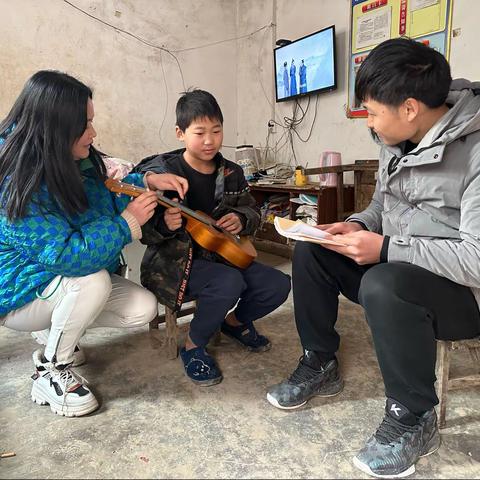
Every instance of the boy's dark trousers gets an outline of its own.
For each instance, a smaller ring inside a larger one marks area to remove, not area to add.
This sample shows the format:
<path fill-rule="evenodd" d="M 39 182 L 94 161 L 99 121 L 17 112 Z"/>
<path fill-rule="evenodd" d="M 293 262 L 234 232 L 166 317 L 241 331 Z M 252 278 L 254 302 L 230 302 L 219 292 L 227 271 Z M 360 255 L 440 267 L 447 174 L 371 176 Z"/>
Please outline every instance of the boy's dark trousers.
<path fill-rule="evenodd" d="M 366 318 L 371 330 L 378 360 L 384 382 L 386 396 L 397 400 L 414 413 L 420 414 L 433 408 L 438 402 L 434 386 L 435 378 L 436 346 L 435 339 L 455 340 L 475 337 L 480 331 L 480 313 L 471 289 L 455 283 L 412 264 L 402 263 L 383 263 L 367 266 L 360 266 L 349 258 L 312 243 L 297 242 L 294 253 L 292 274 L 295 318 L 302 345 L 306 349 L 333 355 L 338 350 L 340 338 L 335 329 L 337 317 L 339 292 L 352 301 L 363 306 Z"/>
<path fill-rule="evenodd" d="M 205 347 L 215 331 L 219 328 L 228 312 L 240 300 L 235 310 L 236 318 L 242 323 L 249 323 L 270 313 L 283 303 L 289 295 L 291 282 L 289 276 L 274 268 L 255 262 L 245 269 L 240 269 L 223 264 L 201 259 L 194 259 L 186 292 L 187 297 L 196 299 L 196 308 L 194 316 L 190 324 L 190 339 L 198 346 Z"/>

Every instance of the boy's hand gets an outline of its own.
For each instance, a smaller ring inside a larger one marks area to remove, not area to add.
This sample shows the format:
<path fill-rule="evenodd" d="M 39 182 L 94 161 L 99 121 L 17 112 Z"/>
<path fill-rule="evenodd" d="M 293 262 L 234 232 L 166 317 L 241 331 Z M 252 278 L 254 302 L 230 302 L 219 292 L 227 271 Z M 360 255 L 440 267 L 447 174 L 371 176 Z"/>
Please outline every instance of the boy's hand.
<path fill-rule="evenodd" d="M 178 192 L 181 199 L 184 199 L 185 195 L 188 190 L 188 182 L 185 178 L 172 174 L 167 173 L 165 174 L 157 174 L 153 173 L 146 176 L 146 180 L 148 187 L 152 190 L 175 190 Z"/>
<path fill-rule="evenodd" d="M 143 226 L 153 215 L 156 207 L 158 203 L 156 193 L 151 191 L 147 191 L 138 196 L 127 205 L 126 210 L 135 217 L 140 226 Z"/>
<path fill-rule="evenodd" d="M 216 226 L 220 227 L 224 229 L 230 233 L 235 234 L 239 233 L 243 228 L 242 222 L 237 214 L 233 213 L 228 213 L 220 218 L 216 223 Z"/>
<path fill-rule="evenodd" d="M 170 231 L 174 231 L 182 226 L 182 218 L 180 212 L 181 212 L 180 208 L 176 207 L 170 207 L 165 210 L 164 217 L 165 222 L 167 226 Z M 178 202 L 178 198 L 175 198 L 174 201 Z"/>
<path fill-rule="evenodd" d="M 315 227 L 317 228 L 331 234 L 331 235 L 352 233 L 363 230 L 362 226 L 358 223 L 354 222 L 336 222 L 334 223 L 319 225 Z"/>
<path fill-rule="evenodd" d="M 362 230 L 351 233 L 335 235 L 334 240 L 346 245 L 342 246 L 329 244 L 322 244 L 323 247 L 346 256 L 352 259 L 359 265 L 370 264 L 374 264 L 380 262 L 380 255 L 384 239 L 384 236 L 379 234 L 361 229 Z M 362 227 L 357 224 L 360 228 Z"/>

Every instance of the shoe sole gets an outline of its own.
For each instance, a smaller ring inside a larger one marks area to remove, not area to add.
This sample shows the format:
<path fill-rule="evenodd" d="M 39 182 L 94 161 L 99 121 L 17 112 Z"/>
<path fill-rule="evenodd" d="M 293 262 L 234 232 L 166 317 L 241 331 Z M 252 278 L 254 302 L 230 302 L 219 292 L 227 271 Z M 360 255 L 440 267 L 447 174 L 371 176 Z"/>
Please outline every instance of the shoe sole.
<path fill-rule="evenodd" d="M 411 465 L 409 468 L 402 472 L 397 474 L 387 474 L 383 475 L 374 473 L 370 468 L 370 467 L 361 461 L 357 457 L 353 457 L 353 464 L 359 469 L 365 473 L 371 476 L 378 478 L 402 478 L 406 477 L 415 473 L 415 464 Z M 440 436 L 437 431 L 437 435 L 434 435 L 427 445 L 426 448 L 427 451 L 418 457 L 421 458 L 428 456 L 434 453 L 439 449 L 441 442 Z"/>
<path fill-rule="evenodd" d="M 222 331 L 221 333 L 248 351 L 255 353 L 259 353 L 264 352 L 270 350 L 272 346 L 271 342 L 270 341 L 267 345 L 255 348 L 255 347 L 248 346 L 243 343 L 237 338 L 226 333 Z"/>
<path fill-rule="evenodd" d="M 305 405 L 311 398 L 315 397 L 319 397 L 326 398 L 335 396 L 339 394 L 343 391 L 344 387 L 344 383 L 341 378 L 333 383 L 328 390 L 329 391 L 315 393 L 311 395 L 303 402 L 299 404 L 287 406 L 281 405 L 278 402 L 273 396 L 267 393 L 267 400 L 269 403 L 277 408 L 284 410 L 293 410 L 301 407 Z"/>
<path fill-rule="evenodd" d="M 195 380 L 188 376 L 189 375 L 185 372 L 186 377 L 190 380 L 195 384 L 199 386 L 207 387 L 212 386 L 218 384 L 223 380 L 223 376 L 218 377 L 214 379 L 208 380 L 203 381 Z"/>
<path fill-rule="evenodd" d="M 78 417 L 86 415 L 94 411 L 99 408 L 98 402 L 93 396 L 93 400 L 83 405 L 71 406 L 67 407 L 64 405 L 49 399 L 47 395 L 37 385 L 37 388 L 35 383 L 32 388 L 31 397 L 32 401 L 40 405 L 49 405 L 52 412 L 55 414 L 67 417 Z"/>
<path fill-rule="evenodd" d="M 383 475 L 381 474 L 377 474 L 372 471 L 369 466 L 362 462 L 356 457 L 353 458 L 353 463 L 358 469 L 371 476 L 378 478 L 401 478 L 406 477 L 415 473 L 415 465 L 411 465 L 408 469 L 403 472 L 396 474 L 387 474 Z"/>

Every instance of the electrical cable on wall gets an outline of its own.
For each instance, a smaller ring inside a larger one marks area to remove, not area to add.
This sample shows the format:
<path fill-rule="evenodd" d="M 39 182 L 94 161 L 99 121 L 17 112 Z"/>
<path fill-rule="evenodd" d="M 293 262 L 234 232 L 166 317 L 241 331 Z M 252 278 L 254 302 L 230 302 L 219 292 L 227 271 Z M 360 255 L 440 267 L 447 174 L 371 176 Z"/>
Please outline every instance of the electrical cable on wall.
<path fill-rule="evenodd" d="M 300 140 L 304 143 L 308 142 L 311 137 L 316 119 L 317 115 L 318 99 L 319 97 L 317 96 L 315 103 L 314 118 L 313 118 L 309 133 L 306 139 L 303 139 L 295 128 L 293 130 L 294 132 Z"/>
<path fill-rule="evenodd" d="M 177 57 L 174 53 L 182 53 L 182 52 L 205 48 L 223 43 L 225 43 L 249 37 L 268 28 L 272 28 L 272 23 L 267 24 L 247 34 L 217 41 L 202 45 L 175 50 L 160 46 L 142 38 L 137 35 L 103 20 L 93 15 L 67 0 L 61 0 L 65 3 L 93 19 L 117 31 L 125 34 L 150 47 L 167 53 L 175 59 L 182 79 L 182 83 L 184 91 L 187 90 L 184 79 L 183 72 L 181 68 L 180 63 Z"/>
<path fill-rule="evenodd" d="M 291 117 L 285 116 L 283 118 L 283 122 L 281 123 L 275 120 L 270 120 L 271 123 L 283 129 L 282 135 L 278 138 L 273 147 L 269 147 L 270 133 L 269 129 L 266 140 L 266 144 L 264 158 L 265 163 L 269 150 L 273 151 L 274 158 L 277 158 L 277 155 L 288 146 L 291 153 L 291 155 L 287 162 L 289 166 L 293 159 L 295 165 L 298 165 L 294 142 L 294 135 L 296 135 L 301 142 L 305 143 L 309 141 L 313 132 L 313 128 L 316 122 L 318 107 L 318 95 L 315 102 L 314 116 L 307 135 L 305 139 L 299 134 L 298 127 L 304 122 L 309 110 L 311 101 L 311 97 L 308 97 L 306 107 L 303 106 L 298 99 L 294 103 Z"/>
<path fill-rule="evenodd" d="M 180 75 L 184 91 L 187 90 L 183 73 L 180 62 L 175 54 L 213 46 L 250 37 L 262 31 L 265 32 L 261 42 L 258 54 L 258 67 L 260 70 L 261 60 L 261 55 L 263 47 L 263 41 L 268 30 L 274 26 L 272 22 L 257 29 L 250 33 L 197 46 L 174 50 L 161 46 L 155 44 L 138 36 L 126 30 L 116 26 L 89 13 L 68 0 L 62 0 L 63 2 L 94 20 L 106 26 L 135 39 L 143 44 L 160 51 L 160 62 L 161 66 L 166 98 L 166 102 L 162 119 L 158 132 L 162 143 L 168 147 L 167 143 L 162 139 L 162 131 L 167 115 L 169 102 L 168 89 L 162 51 L 173 57 L 177 65 Z M 274 157 L 288 145 L 290 146 L 291 155 L 287 165 L 289 165 L 293 157 L 295 165 L 297 165 L 297 159 L 294 144 L 294 134 L 304 143 L 308 141 L 311 137 L 317 114 L 318 96 L 316 100 L 314 117 L 307 137 L 303 139 L 296 128 L 303 122 L 309 109 L 310 103 L 310 96 L 308 102 L 305 108 L 296 100 L 291 117 L 283 116 L 283 124 L 278 119 L 272 119 L 273 123 L 283 129 L 283 133 L 275 143 L 274 147 L 269 147 L 270 132 L 269 130 L 266 140 L 265 155 L 264 157 L 266 162 L 269 149 L 273 149 Z M 272 105 L 264 86 L 261 77 L 259 76 L 259 82 L 265 97 L 270 106 Z M 237 148 L 230 145 L 223 145 L 224 148 Z M 301 115 L 297 116 L 300 110 Z"/>
<path fill-rule="evenodd" d="M 123 33 L 152 48 L 160 50 L 165 52 L 172 56 L 175 60 L 177 64 L 181 77 L 184 90 L 186 90 L 183 72 L 177 57 L 168 49 L 164 47 L 159 46 L 148 41 L 128 31 L 107 22 L 87 12 L 71 2 L 67 0 L 61 0 L 65 3 L 86 15 L 91 18 L 119 32 Z"/>
<path fill-rule="evenodd" d="M 195 50 L 208 47 L 213 46 L 220 44 L 238 40 L 249 37 L 261 31 L 273 27 L 272 23 L 263 26 L 259 28 L 254 31 L 244 35 L 227 39 L 217 41 L 202 45 L 194 47 L 190 47 L 182 49 L 172 50 L 172 52 L 181 53 L 187 51 Z"/>
<path fill-rule="evenodd" d="M 163 140 L 161 132 L 168 112 L 168 89 L 166 80 L 166 76 L 163 63 L 162 52 L 166 53 L 174 58 L 179 71 L 183 87 L 183 92 L 187 90 L 182 69 L 179 61 L 177 57 L 174 53 L 180 53 L 200 49 L 249 37 L 269 28 L 272 28 L 273 24 L 271 23 L 265 25 L 247 34 L 236 37 L 221 40 L 198 46 L 175 50 L 172 50 L 155 44 L 140 37 L 139 36 L 99 18 L 92 14 L 84 10 L 68 0 L 61 0 L 66 4 L 96 21 L 116 31 L 124 34 L 150 47 L 160 51 L 160 61 L 162 69 L 166 98 L 167 99 L 161 123 L 159 129 L 159 134 L 161 142 L 169 148 L 165 141 Z M 235 147 L 225 146 L 228 148 L 237 148 Z"/>

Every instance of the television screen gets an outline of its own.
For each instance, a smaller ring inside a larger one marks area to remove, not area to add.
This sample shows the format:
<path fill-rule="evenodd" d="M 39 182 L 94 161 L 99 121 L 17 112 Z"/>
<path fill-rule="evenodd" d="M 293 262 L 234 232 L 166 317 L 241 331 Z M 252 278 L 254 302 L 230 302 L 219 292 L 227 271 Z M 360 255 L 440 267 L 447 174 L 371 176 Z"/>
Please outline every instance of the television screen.
<path fill-rule="evenodd" d="M 274 49 L 275 77 L 276 101 L 279 102 L 297 98 L 301 96 L 336 89 L 335 40 L 335 25 L 326 28 L 294 41 L 286 45 Z"/>

